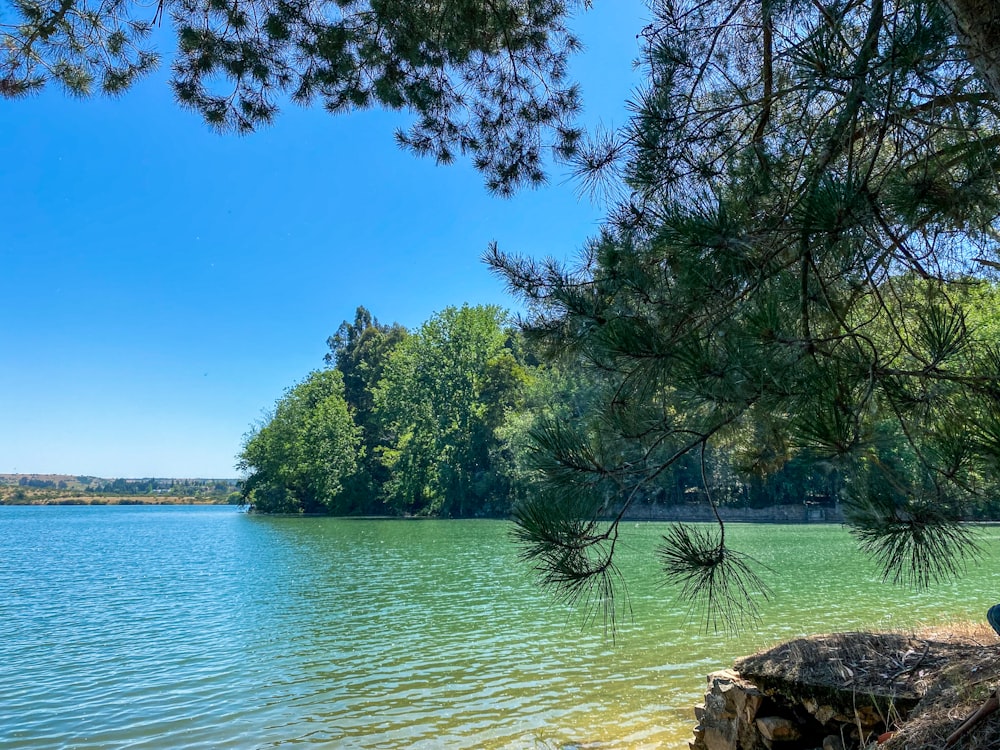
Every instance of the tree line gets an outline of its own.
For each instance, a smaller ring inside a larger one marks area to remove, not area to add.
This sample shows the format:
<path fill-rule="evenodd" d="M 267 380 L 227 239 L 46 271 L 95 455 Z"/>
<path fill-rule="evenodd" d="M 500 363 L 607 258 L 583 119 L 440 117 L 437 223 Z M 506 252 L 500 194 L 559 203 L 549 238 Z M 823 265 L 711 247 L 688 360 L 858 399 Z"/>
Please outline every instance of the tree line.
<path fill-rule="evenodd" d="M 84 489 L 86 493 L 98 495 L 147 496 L 164 495 L 182 497 L 196 497 L 209 496 L 219 498 L 228 497 L 233 491 L 232 480 L 155 478 L 117 478 L 101 482 L 94 480 L 89 481 Z"/>
<path fill-rule="evenodd" d="M 345 321 L 328 341 L 327 368 L 315 371 L 285 393 L 265 420 L 247 435 L 237 465 L 245 473 L 240 492 L 255 511 L 277 513 L 382 514 L 429 516 L 496 516 L 506 514 L 517 491 L 516 462 L 508 429 L 522 411 L 538 367 L 526 352 L 506 313 L 496 306 L 448 307 L 412 332 L 397 324 L 383 325 L 361 306 L 352 322 Z"/>
<path fill-rule="evenodd" d="M 612 430 L 608 414 L 624 395 L 617 379 L 587 363 L 581 356 L 545 357 L 503 309 L 496 306 L 448 307 L 411 332 L 399 324 L 382 324 L 363 306 L 329 338 L 325 366 L 287 390 L 269 414 L 245 438 L 239 458 L 241 498 L 255 511 L 265 513 L 455 517 L 504 517 L 551 494 L 553 477 L 567 479 L 579 499 L 579 478 L 595 473 L 614 456 L 638 473 L 656 462 L 636 455 L 620 424 Z M 716 504 L 755 508 L 801 503 L 832 505 L 851 494 L 856 479 L 829 462 L 816 461 L 816 450 L 773 449 L 765 436 L 750 429 L 734 432 L 710 445 L 704 457 L 692 452 L 681 456 L 654 480 L 633 488 L 631 509 L 705 502 L 709 495 Z M 904 471 L 918 471 L 917 458 L 905 450 L 906 439 L 886 418 L 881 426 L 884 462 Z M 994 340 L 1000 327 L 988 313 L 968 322 Z M 993 310 L 994 290 L 979 288 L 977 310 Z M 977 507 L 979 516 L 997 516 L 996 503 L 984 502 Z M 588 488 L 618 496 L 597 481 Z M 674 419 L 693 418 L 681 413 L 683 406 L 674 404 Z"/>

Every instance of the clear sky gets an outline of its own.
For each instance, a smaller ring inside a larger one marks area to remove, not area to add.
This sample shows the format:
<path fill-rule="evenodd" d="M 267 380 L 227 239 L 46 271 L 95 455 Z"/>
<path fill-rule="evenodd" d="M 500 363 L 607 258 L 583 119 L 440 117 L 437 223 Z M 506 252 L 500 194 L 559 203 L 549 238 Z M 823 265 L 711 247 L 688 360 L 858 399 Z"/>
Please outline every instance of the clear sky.
<path fill-rule="evenodd" d="M 548 186 L 505 200 L 490 196 L 468 162 L 442 167 L 396 149 L 392 130 L 407 123 L 406 114 L 373 112 L 334 117 L 321 111 L 287 107 L 273 127 L 248 137 L 215 135 L 195 115 L 174 105 L 164 71 L 119 99 L 73 100 L 53 89 L 29 100 L 0 101 L 0 473 L 61 473 L 119 477 L 231 477 L 243 435 L 288 387 L 322 364 L 328 336 L 362 304 L 384 323 L 396 321 L 413 328 L 447 305 L 496 303 L 511 308 L 515 303 L 480 261 L 489 241 L 528 255 L 570 257 L 599 226 L 603 212 L 556 170 Z M 583 87 L 586 122 L 618 127 L 626 120 L 625 102 L 639 79 L 632 65 L 646 10 L 641 0 L 600 0 L 573 25 L 587 47 L 572 69 Z"/>

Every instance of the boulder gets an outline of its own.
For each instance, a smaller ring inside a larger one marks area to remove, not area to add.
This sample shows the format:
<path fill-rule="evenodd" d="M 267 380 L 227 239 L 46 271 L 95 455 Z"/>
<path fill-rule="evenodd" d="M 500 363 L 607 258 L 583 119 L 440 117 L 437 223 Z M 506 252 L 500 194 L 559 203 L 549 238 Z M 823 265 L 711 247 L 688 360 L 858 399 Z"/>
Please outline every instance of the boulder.
<path fill-rule="evenodd" d="M 696 708 L 695 713 L 700 723 L 695 730 L 695 740 L 689 745 L 694 750 L 765 750 L 766 746 L 756 728 L 755 722 L 757 714 L 765 699 L 764 694 L 753 684 L 743 679 L 731 669 L 709 674 L 704 706 Z"/>

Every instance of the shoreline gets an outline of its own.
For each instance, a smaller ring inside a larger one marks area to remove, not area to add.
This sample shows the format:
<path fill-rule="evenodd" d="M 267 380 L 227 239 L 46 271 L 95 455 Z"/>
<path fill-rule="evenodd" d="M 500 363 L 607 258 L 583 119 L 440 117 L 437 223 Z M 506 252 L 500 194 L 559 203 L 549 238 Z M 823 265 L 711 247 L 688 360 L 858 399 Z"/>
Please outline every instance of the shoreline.
<path fill-rule="evenodd" d="M 105 506 L 114 505 L 137 506 L 191 505 L 204 506 L 213 505 L 239 507 L 237 504 L 211 499 L 204 499 L 193 497 L 164 498 L 152 496 L 67 496 L 69 497 L 15 500 L 8 498 L 0 499 L 0 507 L 71 506 Z"/>

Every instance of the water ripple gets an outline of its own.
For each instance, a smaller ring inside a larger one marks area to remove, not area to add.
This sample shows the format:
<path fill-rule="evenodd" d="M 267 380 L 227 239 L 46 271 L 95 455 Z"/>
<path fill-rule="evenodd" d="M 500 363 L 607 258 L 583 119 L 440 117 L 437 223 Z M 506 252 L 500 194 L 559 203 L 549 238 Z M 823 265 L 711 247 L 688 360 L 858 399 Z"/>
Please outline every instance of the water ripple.
<path fill-rule="evenodd" d="M 698 632 L 651 577 L 648 555 L 658 537 L 655 525 L 645 526 L 622 564 L 638 581 L 631 592 L 635 621 L 625 620 L 616 643 L 535 588 L 509 543 L 504 524 L 487 522 L 397 522 L 254 518 L 226 508 L 0 508 L 0 738 L 0 748 L 274 748 L 290 746 L 344 748 L 627 749 L 683 747 L 691 729 L 691 709 L 707 673 L 780 633 L 828 629 L 830 591 L 824 588 L 813 599 L 800 582 L 778 587 L 780 615 L 748 639 L 729 641 Z M 813 539 L 770 526 L 755 555 L 780 568 L 780 554 L 796 559 L 802 544 L 809 550 L 804 581 L 831 564 L 823 549 L 841 563 L 849 538 L 838 529 L 826 529 Z M 950 611 L 983 609 L 988 565 L 955 588 L 906 605 L 918 621 L 946 600 Z M 875 573 L 858 564 L 859 590 L 835 595 L 858 608 L 837 613 L 844 626 L 861 625 L 872 610 L 864 595 Z"/>

